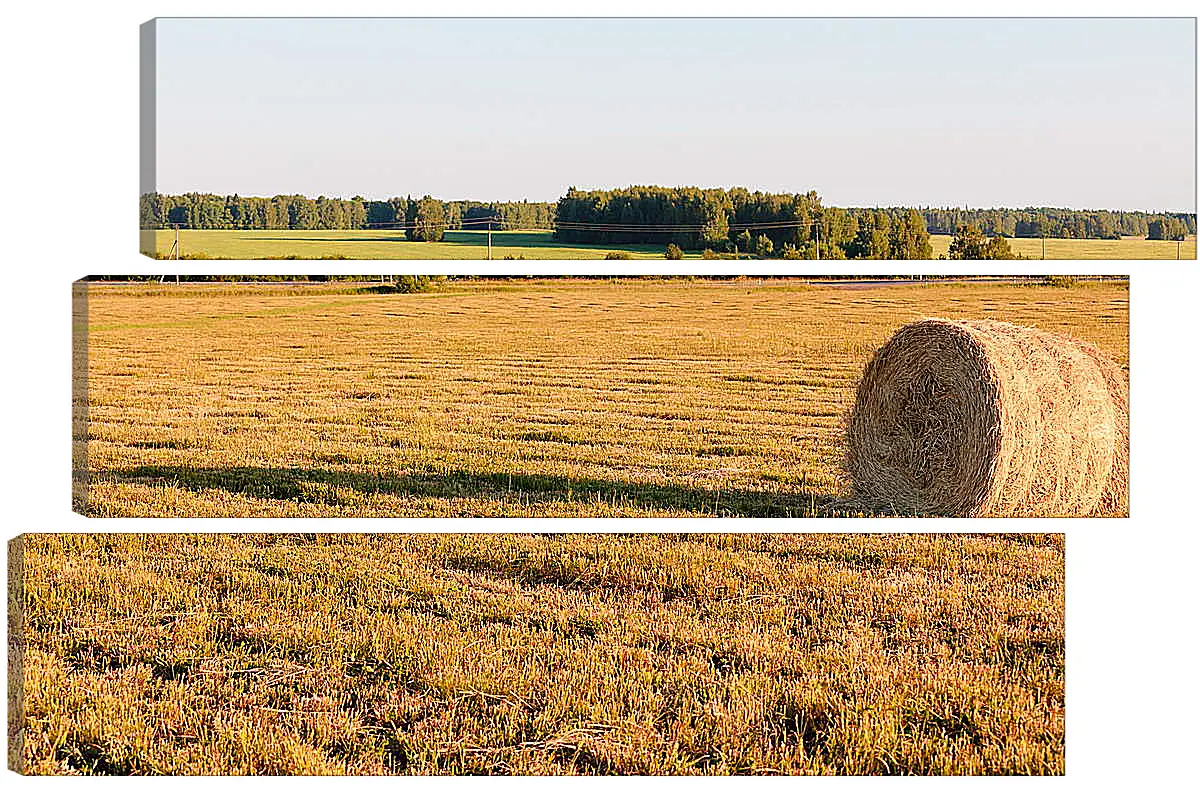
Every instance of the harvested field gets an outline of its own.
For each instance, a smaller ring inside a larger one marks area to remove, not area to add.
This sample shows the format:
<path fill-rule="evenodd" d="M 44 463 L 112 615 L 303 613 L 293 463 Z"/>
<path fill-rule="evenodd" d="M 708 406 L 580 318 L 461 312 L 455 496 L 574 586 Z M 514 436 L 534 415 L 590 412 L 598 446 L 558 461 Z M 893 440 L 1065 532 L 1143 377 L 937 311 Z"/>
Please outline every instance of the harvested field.
<path fill-rule="evenodd" d="M 86 318 L 76 329 L 89 403 L 78 410 L 75 509 L 97 516 L 801 516 L 868 513 L 846 503 L 844 425 L 860 375 L 873 354 L 900 326 L 925 317 L 1000 320 L 1091 341 L 1128 375 L 1128 285 L 1112 282 L 1064 288 L 1016 284 L 894 285 L 849 289 L 778 280 L 628 280 L 601 281 L 519 280 L 452 285 L 452 291 L 423 295 L 332 294 L 300 288 L 97 286 L 91 287 Z"/>
<path fill-rule="evenodd" d="M 1062 774 L 1064 770 L 1064 542 L 1059 535 L 381 535 L 29 535 L 9 547 L 19 571 L 18 668 L 18 767 L 29 773 L 106 774 Z"/>

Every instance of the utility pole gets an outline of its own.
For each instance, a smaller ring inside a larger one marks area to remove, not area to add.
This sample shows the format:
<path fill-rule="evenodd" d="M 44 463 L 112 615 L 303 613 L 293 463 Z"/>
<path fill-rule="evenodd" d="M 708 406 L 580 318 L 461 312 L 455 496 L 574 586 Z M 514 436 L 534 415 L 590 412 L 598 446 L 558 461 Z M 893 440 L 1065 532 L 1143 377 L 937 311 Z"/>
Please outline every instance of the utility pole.
<path fill-rule="evenodd" d="M 174 240 L 171 251 L 171 257 L 177 261 L 179 258 L 179 224 L 173 224 L 174 234 Z"/>
<path fill-rule="evenodd" d="M 1046 260 L 1045 249 L 1045 236 L 1043 232 L 1042 239 L 1042 260 Z"/>
<path fill-rule="evenodd" d="M 821 261 L 820 250 L 820 218 L 818 217 L 815 223 L 816 254 L 816 260 Z"/>
<path fill-rule="evenodd" d="M 1181 256 L 1181 244 L 1182 240 L 1177 239 L 1177 260 L 1180 260 Z"/>
<path fill-rule="evenodd" d="M 488 223 L 488 253 L 487 260 L 492 260 L 492 225 L 493 221 L 492 218 L 489 218 Z"/>

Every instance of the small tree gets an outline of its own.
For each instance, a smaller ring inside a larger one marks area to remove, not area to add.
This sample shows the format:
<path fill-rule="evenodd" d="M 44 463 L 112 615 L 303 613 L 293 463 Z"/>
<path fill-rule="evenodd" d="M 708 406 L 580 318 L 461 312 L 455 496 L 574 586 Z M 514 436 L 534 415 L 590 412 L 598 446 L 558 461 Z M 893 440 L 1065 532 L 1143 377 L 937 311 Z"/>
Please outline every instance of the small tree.
<path fill-rule="evenodd" d="M 772 240 L 764 234 L 760 234 L 754 241 L 754 252 L 760 258 L 766 258 L 773 252 L 774 246 Z"/>
<path fill-rule="evenodd" d="M 1015 258 L 1007 241 L 1002 236 L 994 236 L 989 239 L 975 225 L 968 225 L 958 231 L 949 248 L 949 255 L 950 259 L 971 260 L 1006 260 Z"/>
<path fill-rule="evenodd" d="M 1011 260 L 1017 257 L 1012 251 L 1008 242 L 1004 237 L 997 235 L 990 238 L 985 245 L 983 258 L 986 260 Z"/>
<path fill-rule="evenodd" d="M 714 199 L 703 201 L 702 207 L 703 221 L 699 236 L 700 244 L 711 245 L 719 243 L 728 238 L 729 228 L 727 215 L 724 208 Z"/>
<path fill-rule="evenodd" d="M 419 200 L 410 200 L 408 204 L 406 230 L 407 238 L 413 241 L 435 242 L 443 240 L 446 227 L 446 217 L 445 208 L 442 202 L 427 195 Z"/>
<path fill-rule="evenodd" d="M 957 232 L 949 247 L 949 254 L 951 259 L 978 260 L 983 258 L 983 252 L 986 245 L 986 238 L 975 225 L 966 225 Z"/>
<path fill-rule="evenodd" d="M 665 258 L 668 260 L 682 260 L 684 255 L 682 250 L 679 246 L 672 242 L 667 245 L 665 252 Z"/>

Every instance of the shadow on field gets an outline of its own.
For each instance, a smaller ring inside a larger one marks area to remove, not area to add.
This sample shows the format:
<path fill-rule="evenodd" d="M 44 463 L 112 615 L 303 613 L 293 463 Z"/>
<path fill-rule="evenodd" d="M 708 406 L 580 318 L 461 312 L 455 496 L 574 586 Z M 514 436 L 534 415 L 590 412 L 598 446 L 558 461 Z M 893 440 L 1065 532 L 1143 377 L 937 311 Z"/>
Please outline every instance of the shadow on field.
<path fill-rule="evenodd" d="M 662 247 L 654 245 L 618 244 L 575 245 L 554 239 L 550 233 L 493 232 L 493 243 L 498 248 L 524 248 L 569 249 L 577 247 L 587 250 L 599 250 L 608 249 L 640 253 L 661 257 Z M 314 242 L 328 244 L 361 243 L 405 243 L 418 245 L 422 244 L 408 239 L 403 232 L 363 232 L 346 235 L 302 236 L 289 236 L 271 235 L 265 233 L 261 235 L 240 237 L 240 241 L 275 242 Z M 485 248 L 488 244 L 487 231 L 448 231 L 440 244 L 469 245 Z"/>
<path fill-rule="evenodd" d="M 362 495 L 387 494 L 392 496 L 512 502 L 522 509 L 549 503 L 574 503 L 583 508 L 596 503 L 626 506 L 652 514 L 668 515 L 679 512 L 719 516 L 766 517 L 858 516 L 863 514 L 844 497 L 818 493 L 712 489 L 647 482 L 629 482 L 595 479 L 567 480 L 560 476 L 459 470 L 437 473 L 392 474 L 360 473 L 319 469 L 237 468 L 202 468 L 151 466 L 92 474 L 93 483 L 118 482 L 169 485 L 192 491 L 221 490 L 257 499 L 317 503 L 345 508 L 348 516 L 355 516 L 362 503 Z"/>
<path fill-rule="evenodd" d="M 348 242 L 402 242 L 409 241 L 402 235 L 358 235 L 360 236 L 342 237 L 298 237 L 264 236 L 244 237 L 243 241 L 280 241 L 292 243 L 299 242 L 343 243 Z"/>

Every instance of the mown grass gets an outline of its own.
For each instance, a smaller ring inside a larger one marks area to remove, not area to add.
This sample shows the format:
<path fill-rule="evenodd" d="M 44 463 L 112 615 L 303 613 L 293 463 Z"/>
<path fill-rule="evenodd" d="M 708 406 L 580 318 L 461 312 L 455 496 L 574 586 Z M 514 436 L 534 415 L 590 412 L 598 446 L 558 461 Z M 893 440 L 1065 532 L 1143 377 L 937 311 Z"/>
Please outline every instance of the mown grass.
<path fill-rule="evenodd" d="M 114 774 L 340 773 L 952 774 L 1062 774 L 1064 767 L 1064 542 L 1060 535 L 344 535 L 34 535 L 11 545 L 17 573 L 14 628 L 18 768 L 29 773 Z"/>
<path fill-rule="evenodd" d="M 303 295 L 218 287 L 90 286 L 86 328 L 78 330 L 78 360 L 86 365 L 86 407 L 78 408 L 75 509 L 97 516 L 804 516 L 864 514 L 845 501 L 843 426 L 861 370 L 873 352 L 903 324 L 927 316 L 1000 319 L 1075 335 L 1093 342 L 1123 364 L 1128 361 L 1128 289 L 1125 283 L 1086 284 L 1068 288 L 1010 285 L 815 287 L 794 281 L 527 281 L 455 285 L 454 291 L 422 295 Z"/>
<path fill-rule="evenodd" d="M 402 232 L 363 230 L 334 231 L 252 230 L 182 230 L 179 235 L 182 256 L 228 259 L 298 258 L 303 259 L 341 258 L 352 259 L 487 259 L 487 234 L 479 232 L 450 232 L 443 243 L 408 242 Z M 665 245 L 620 245 L 598 246 L 570 245 L 555 241 L 550 232 L 494 231 L 492 258 L 553 259 L 557 260 L 602 259 L 610 252 L 626 252 L 633 258 L 664 259 Z M 1120 240 L 1091 240 L 1047 239 L 1046 259 L 1176 259 L 1176 243 L 1128 238 Z M 1008 239 L 1013 252 L 1036 260 L 1042 257 L 1041 239 Z M 154 231 L 158 256 L 165 259 L 172 249 L 175 233 L 172 229 Z M 932 235 L 933 256 L 946 255 L 953 236 Z M 1192 237 L 1183 242 L 1178 252 L 1183 259 L 1196 259 L 1196 238 Z M 686 252 L 684 258 L 699 258 L 699 252 Z"/>
<path fill-rule="evenodd" d="M 1147 240 L 1143 238 L 1128 237 L 1119 240 L 1045 239 L 1045 259 L 1050 260 L 1173 260 L 1177 258 L 1195 260 L 1197 256 L 1197 244 L 1194 235 L 1178 245 L 1175 242 Z M 1031 259 L 1042 259 L 1042 239 L 1010 238 L 1006 240 L 1014 254 Z M 950 244 L 954 237 L 947 235 L 930 235 L 934 258 L 948 254 Z"/>

